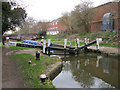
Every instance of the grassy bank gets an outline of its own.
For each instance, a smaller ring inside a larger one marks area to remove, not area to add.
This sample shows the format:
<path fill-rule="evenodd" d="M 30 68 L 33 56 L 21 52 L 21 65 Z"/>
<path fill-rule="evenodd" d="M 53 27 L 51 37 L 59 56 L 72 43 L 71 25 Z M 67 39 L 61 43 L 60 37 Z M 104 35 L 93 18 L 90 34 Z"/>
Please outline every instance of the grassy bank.
<path fill-rule="evenodd" d="M 99 44 L 101 45 L 99 46 L 103 46 L 112 47 L 118 48 L 118 42 L 119 38 L 118 37 L 118 33 L 116 32 L 100 32 L 98 33 L 90 33 L 89 35 L 89 33 L 85 35 L 81 36 L 84 38 L 85 37 L 90 38 L 90 40 L 94 40 L 98 37 L 103 38 L 103 42 Z"/>
<path fill-rule="evenodd" d="M 56 41 L 52 42 L 54 41 L 50 41 L 55 44 L 59 44 L 64 45 L 64 41 Z M 77 43 L 76 42 L 67 42 L 68 47 L 70 44 L 71 43 L 71 46 L 76 46 Z M 84 42 L 81 42 L 78 44 L 83 45 L 84 45 Z"/>
<path fill-rule="evenodd" d="M 103 38 L 103 42 L 99 44 L 101 45 L 99 46 L 103 46 L 112 47 L 118 48 L 118 38 L 119 40 L 118 33 L 116 32 L 92 32 L 88 33 L 83 33 L 73 34 L 67 33 L 69 34 L 65 33 L 59 34 L 55 36 L 54 34 L 53 38 L 52 35 L 48 36 L 50 38 L 51 36 L 52 38 L 50 39 L 55 39 L 63 41 L 63 39 L 68 39 L 68 41 L 72 41 L 72 43 L 74 43 L 73 40 L 77 38 L 81 39 L 79 40 L 84 40 L 84 38 L 89 38 L 90 41 L 95 40 L 97 39 L 95 38 Z M 62 44 L 65 42 L 55 42 L 55 44 Z M 83 42 L 79 44 L 81 45 L 85 44 L 83 43 Z M 76 44 L 71 44 L 74 45 Z"/>
<path fill-rule="evenodd" d="M 49 80 L 45 80 L 47 81 L 43 84 L 40 79 L 40 76 L 42 73 L 43 72 L 47 69 L 48 69 L 48 66 L 57 62 L 58 62 L 62 61 L 56 57 L 50 57 L 46 55 L 42 55 L 40 56 L 40 60 L 38 61 L 36 61 L 36 56 L 34 56 L 30 54 L 12 54 L 11 57 L 19 67 L 18 69 L 19 69 L 23 76 L 24 81 L 25 79 L 26 84 L 24 84 L 28 87 L 33 88 L 55 88 L 51 81 Z M 17 50 L 32 49 L 33 49 L 35 48 L 24 47 L 20 47 L 10 46 L 10 50 L 12 51 Z M 28 61 L 31 60 L 32 64 L 28 64 Z"/>
<path fill-rule="evenodd" d="M 89 38 L 92 42 L 92 40 L 96 40 L 94 39 L 101 37 L 99 38 L 103 38 L 103 42 L 99 44 L 101 45 L 100 46 L 114 47 L 118 48 L 118 41 L 119 37 L 118 39 L 118 33 L 116 32 L 96 32 L 92 33 L 83 33 L 79 34 L 79 35 L 82 39 L 86 37 L 87 38 Z"/>
<path fill-rule="evenodd" d="M 49 39 L 55 39 L 56 35 L 48 35 L 44 38 Z"/>
<path fill-rule="evenodd" d="M 36 61 L 36 57 L 29 54 L 15 54 L 10 57 L 12 58 L 15 60 L 16 64 L 20 65 L 19 66 L 19 70 L 23 73 L 21 74 L 25 77 L 22 78 L 26 81 L 26 85 L 27 87 L 36 88 L 56 88 L 51 84 L 53 83 L 49 80 L 45 80 L 47 81 L 43 84 L 40 79 L 40 75 L 41 75 L 43 71 L 47 69 L 47 65 L 48 66 L 55 63 L 56 62 L 62 61 L 56 57 L 50 57 L 45 55 L 41 55 L 40 58 L 40 60 L 38 61 Z M 28 61 L 31 60 L 32 64 L 28 64 Z"/>
<path fill-rule="evenodd" d="M 0 42 L 0 47 L 5 47 L 5 44 L 4 46 L 2 42 Z"/>
<path fill-rule="evenodd" d="M 64 45 L 64 39 L 67 39 L 65 38 L 58 39 L 60 38 L 56 35 L 48 35 L 47 34 L 46 39 L 51 39 L 51 43 L 55 44 L 59 44 Z M 74 41 L 68 42 L 67 41 L 67 45 L 70 45 L 71 42 L 71 47 L 72 46 L 76 46 L 76 41 L 73 42 Z M 80 42 L 80 45 L 83 45 L 84 43 L 85 42 Z M 48 42 L 48 40 L 45 41 Z"/>
<path fill-rule="evenodd" d="M 14 46 L 10 46 L 10 49 L 11 51 L 18 50 L 30 49 L 34 49 L 35 48 L 26 47 L 22 47 Z"/>

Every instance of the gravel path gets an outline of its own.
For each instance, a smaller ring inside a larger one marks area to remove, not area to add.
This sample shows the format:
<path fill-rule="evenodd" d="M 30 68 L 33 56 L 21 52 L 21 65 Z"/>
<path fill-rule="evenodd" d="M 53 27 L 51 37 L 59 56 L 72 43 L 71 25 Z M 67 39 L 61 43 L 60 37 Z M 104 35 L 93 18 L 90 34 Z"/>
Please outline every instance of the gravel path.
<path fill-rule="evenodd" d="M 19 67 L 15 64 L 15 62 L 9 57 L 10 56 L 5 54 L 10 51 L 9 48 L 10 47 L 6 47 L 2 48 L 2 88 L 25 88 L 24 82 L 25 83 L 22 79 L 22 76 L 20 72 L 18 72 L 20 71 L 16 69 Z"/>

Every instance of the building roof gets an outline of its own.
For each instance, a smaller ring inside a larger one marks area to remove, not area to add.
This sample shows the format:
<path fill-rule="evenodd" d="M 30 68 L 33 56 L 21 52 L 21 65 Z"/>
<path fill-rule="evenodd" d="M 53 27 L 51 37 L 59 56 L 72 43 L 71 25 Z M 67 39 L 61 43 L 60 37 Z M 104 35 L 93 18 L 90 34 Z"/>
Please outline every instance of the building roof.
<path fill-rule="evenodd" d="M 109 2 L 98 6 L 94 8 L 97 8 L 108 4 L 113 3 L 119 3 L 120 1 L 112 1 L 114 2 Z"/>

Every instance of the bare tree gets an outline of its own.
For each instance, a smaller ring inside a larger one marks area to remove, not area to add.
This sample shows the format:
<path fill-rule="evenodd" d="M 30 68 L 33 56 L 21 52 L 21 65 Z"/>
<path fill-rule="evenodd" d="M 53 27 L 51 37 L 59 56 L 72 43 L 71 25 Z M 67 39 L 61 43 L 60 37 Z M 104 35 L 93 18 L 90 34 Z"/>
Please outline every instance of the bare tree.
<path fill-rule="evenodd" d="M 75 7 L 74 11 L 72 11 L 71 16 L 72 16 L 72 20 L 74 28 L 76 31 L 82 31 L 83 28 L 86 32 L 87 32 L 91 31 L 89 29 L 89 23 L 93 18 L 94 10 L 92 8 L 92 4 L 91 6 L 92 2 L 87 2 L 89 1 L 85 2 L 86 1 L 83 2 L 76 6 Z"/>
<path fill-rule="evenodd" d="M 49 22 L 46 22 L 40 21 L 35 24 L 37 25 L 34 25 L 33 29 L 32 27 L 32 32 L 33 30 L 36 34 L 37 33 L 41 31 L 45 31 L 46 33 L 48 26 Z"/>
<path fill-rule="evenodd" d="M 30 18 L 27 18 L 25 22 L 23 27 L 21 27 L 21 30 L 17 33 L 21 33 L 21 34 L 23 33 L 26 34 L 35 32 L 31 29 L 36 25 L 36 21 L 31 17 L 28 17 Z"/>
<path fill-rule="evenodd" d="M 63 25 L 65 25 L 67 27 L 68 31 L 70 31 L 72 34 L 73 30 L 72 22 L 71 19 L 72 21 L 70 13 L 66 12 L 67 13 L 63 13 L 63 15 L 60 20 L 60 24 Z"/>
<path fill-rule="evenodd" d="M 92 8 L 92 2 L 88 1 L 82 1 L 79 5 L 75 6 L 74 10 L 70 13 L 64 13 L 61 19 L 61 23 L 67 26 L 68 30 L 73 33 L 79 32 L 84 30 L 83 29 L 87 32 L 89 32 L 89 23 L 92 18 L 93 20 L 93 17 L 92 17 L 94 13 L 93 9 Z"/>

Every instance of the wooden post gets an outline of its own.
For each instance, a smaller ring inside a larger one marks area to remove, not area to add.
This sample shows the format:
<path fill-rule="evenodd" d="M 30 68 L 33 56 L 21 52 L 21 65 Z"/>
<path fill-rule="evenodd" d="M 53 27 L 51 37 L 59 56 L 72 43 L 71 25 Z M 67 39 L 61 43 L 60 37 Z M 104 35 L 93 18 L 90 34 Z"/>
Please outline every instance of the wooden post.
<path fill-rule="evenodd" d="M 64 39 L 64 48 L 66 48 L 67 43 L 67 39 Z"/>
<path fill-rule="evenodd" d="M 96 39 L 97 43 L 97 50 L 99 50 L 99 38 Z"/>
<path fill-rule="evenodd" d="M 50 45 L 51 39 L 48 39 L 48 47 L 50 47 Z"/>
<path fill-rule="evenodd" d="M 87 43 L 89 43 L 89 37 L 87 40 Z"/>
<path fill-rule="evenodd" d="M 87 38 L 85 38 L 85 46 L 87 43 Z"/>
<path fill-rule="evenodd" d="M 66 56 L 66 51 L 67 39 L 64 39 L 64 53 Z"/>
<path fill-rule="evenodd" d="M 51 39 L 48 39 L 48 54 L 50 57 L 50 45 Z"/>
<path fill-rule="evenodd" d="M 43 52 L 45 55 L 46 50 L 45 52 L 46 46 L 46 40 L 43 40 Z"/>
<path fill-rule="evenodd" d="M 102 42 L 102 38 L 98 38 L 96 39 L 97 45 L 97 49 L 99 49 L 100 48 L 99 43 Z"/>
<path fill-rule="evenodd" d="M 77 54 L 79 54 L 79 39 L 77 37 Z"/>
<path fill-rule="evenodd" d="M 77 37 L 77 48 L 79 48 L 79 39 Z"/>

